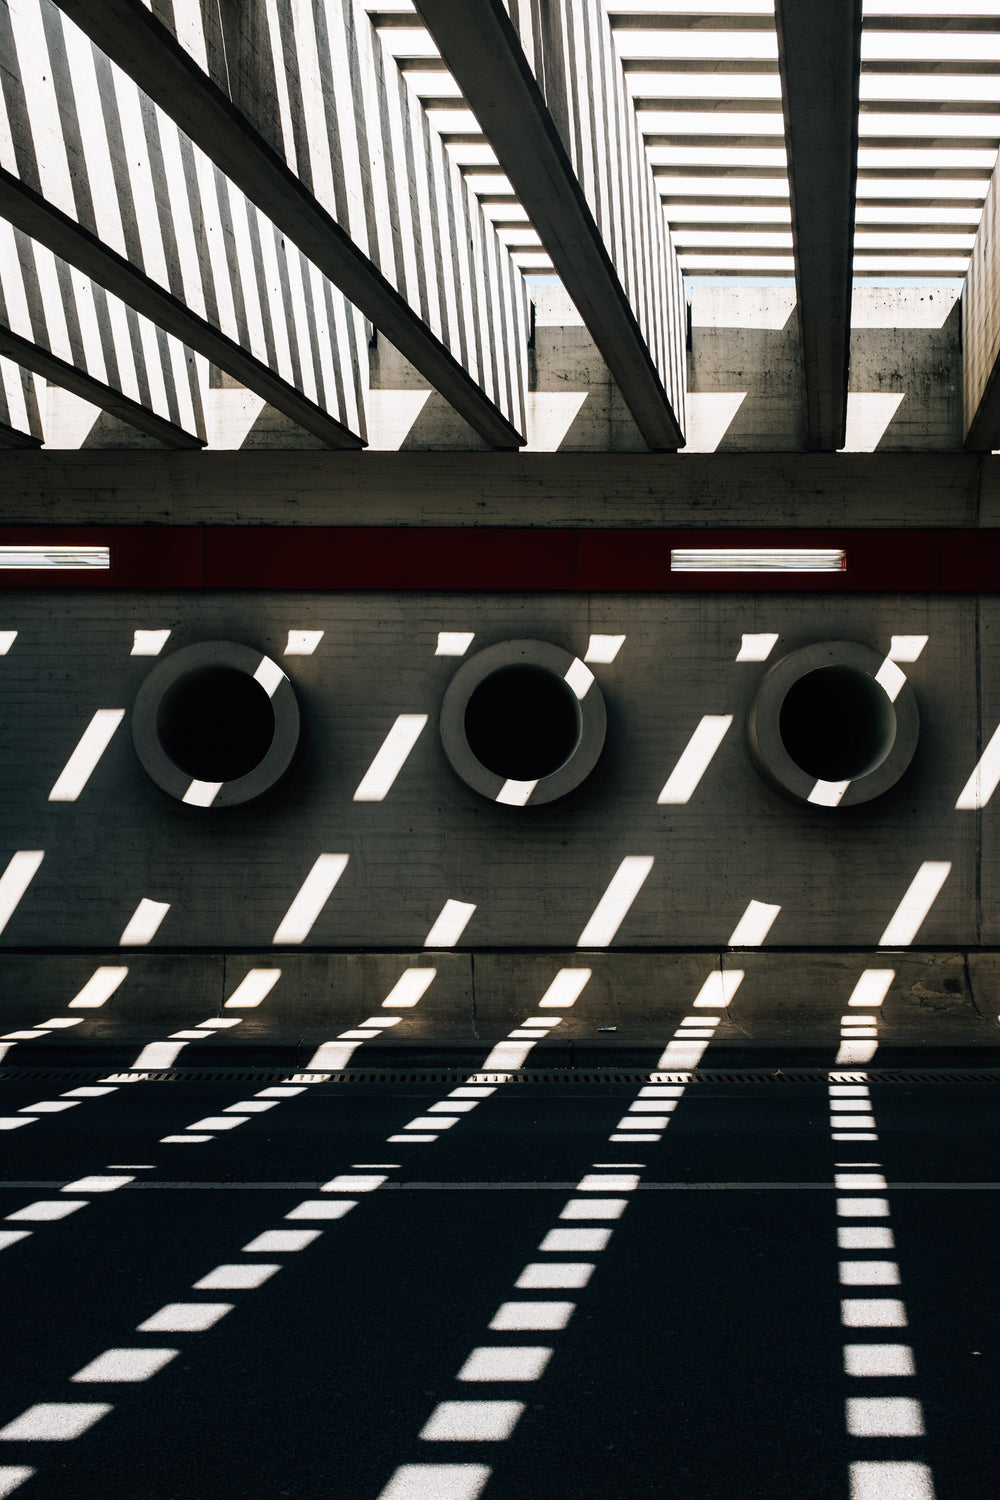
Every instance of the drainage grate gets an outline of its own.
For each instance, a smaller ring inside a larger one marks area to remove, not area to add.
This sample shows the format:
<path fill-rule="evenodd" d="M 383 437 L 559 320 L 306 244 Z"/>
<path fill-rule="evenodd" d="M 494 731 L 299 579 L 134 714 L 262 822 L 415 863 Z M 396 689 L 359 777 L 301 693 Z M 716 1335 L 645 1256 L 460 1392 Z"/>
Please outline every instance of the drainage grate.
<path fill-rule="evenodd" d="M 750 1071 L 704 1070 L 671 1072 L 606 1069 L 540 1069 L 505 1072 L 478 1072 L 467 1069 L 398 1071 L 386 1069 L 350 1070 L 328 1073 L 268 1068 L 244 1069 L 129 1071 L 107 1073 L 100 1069 L 0 1068 L 0 1082 L 28 1082 L 94 1080 L 116 1083 L 155 1082 L 225 1083 L 274 1082 L 344 1085 L 456 1084 L 555 1085 L 616 1085 L 637 1086 L 652 1083 L 703 1084 L 791 1084 L 840 1082 L 844 1083 L 913 1084 L 940 1083 L 1000 1083 L 1000 1069 L 901 1070 L 881 1069 L 794 1068 Z"/>

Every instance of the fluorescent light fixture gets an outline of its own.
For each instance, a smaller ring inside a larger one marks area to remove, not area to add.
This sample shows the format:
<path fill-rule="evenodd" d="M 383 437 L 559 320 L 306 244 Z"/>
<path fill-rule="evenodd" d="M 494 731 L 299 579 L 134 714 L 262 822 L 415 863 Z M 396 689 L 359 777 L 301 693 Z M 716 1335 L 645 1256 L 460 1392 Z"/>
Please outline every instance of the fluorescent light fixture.
<path fill-rule="evenodd" d="M 848 1001 L 849 1007 L 877 1007 L 882 1005 L 895 976 L 894 969 L 864 970 Z"/>
<path fill-rule="evenodd" d="M 250 970 L 231 995 L 225 1002 L 224 1008 L 257 1008 L 271 991 L 281 976 L 281 969 L 255 969 Z"/>
<path fill-rule="evenodd" d="M 18 631 L 14 630 L 2 630 L 0 633 L 0 655 L 7 655 L 18 635 Z"/>
<path fill-rule="evenodd" d="M 756 662 L 766 660 L 779 638 L 778 633 L 770 633 L 748 634 L 744 633 L 741 637 L 741 646 L 735 660 L 741 662 L 751 661 Z"/>
<path fill-rule="evenodd" d="M 654 862 L 654 856 L 625 856 L 577 941 L 576 947 L 600 948 L 609 946 L 652 869 Z"/>
<path fill-rule="evenodd" d="M 170 629 L 148 630 L 144 629 L 136 629 L 133 634 L 133 644 L 130 656 L 158 656 L 172 633 Z"/>
<path fill-rule="evenodd" d="M 297 944 L 305 941 L 348 864 L 349 855 L 324 853 L 319 855 L 271 940 L 276 944 Z"/>
<path fill-rule="evenodd" d="M 382 1003 L 382 1008 L 407 1008 L 416 1006 L 436 976 L 437 970 L 433 967 L 407 968 Z"/>
<path fill-rule="evenodd" d="M 935 1491 L 930 1468 L 919 1461 L 854 1461 L 849 1465 L 850 1487 L 850 1500 L 935 1500 Z"/>
<path fill-rule="evenodd" d="M 593 971 L 588 968 L 564 968 L 559 971 L 538 1003 L 540 1008 L 568 1008 L 574 1005 L 591 977 Z"/>
<path fill-rule="evenodd" d="M 0 546 L 0 569 L 69 569 L 73 570 L 110 569 L 110 547 L 104 546 L 37 545 Z"/>
<path fill-rule="evenodd" d="M 125 709 L 105 709 L 96 711 L 49 794 L 48 801 L 69 802 L 77 800 L 84 788 L 125 715 Z"/>
<path fill-rule="evenodd" d="M 584 658 L 584 662 L 598 664 L 609 664 L 614 661 L 626 639 L 626 635 L 597 635 L 591 634 Z"/>
<path fill-rule="evenodd" d="M 670 568 L 672 572 L 846 572 L 846 553 L 844 549 L 774 548 L 716 548 L 670 549 Z"/>
<path fill-rule="evenodd" d="M 143 897 L 119 939 L 119 946 L 144 946 L 150 943 L 170 908 L 170 903 L 160 903 Z"/>
<path fill-rule="evenodd" d="M 989 802 L 1000 780 L 1000 726 L 997 727 L 955 804 L 955 810 L 976 810 L 985 807 Z"/>
<path fill-rule="evenodd" d="M 103 966 L 98 968 L 84 986 L 70 1002 L 68 1008 L 101 1008 L 124 980 L 129 971 L 127 966 Z"/>
<path fill-rule="evenodd" d="M 465 903 L 449 899 L 445 903 L 424 940 L 424 947 L 445 948 L 456 946 L 477 907 L 475 903 Z"/>
<path fill-rule="evenodd" d="M 751 900 L 728 941 L 729 947 L 756 947 L 762 944 L 781 909 L 781 905 L 771 905 Z"/>
<path fill-rule="evenodd" d="M 428 721 L 427 714 L 404 714 L 398 716 L 385 738 L 353 796 L 354 802 L 381 802 L 390 790 Z"/>
<path fill-rule="evenodd" d="M 474 632 L 438 632 L 435 656 L 463 656 L 474 639 Z"/>
<path fill-rule="evenodd" d="M 707 977 L 693 1003 L 693 1008 L 717 1008 L 729 1006 L 744 978 L 744 971 L 737 970 L 725 971 L 715 970 Z"/>
<path fill-rule="evenodd" d="M 323 630 L 289 630 L 283 655 L 310 655 L 315 652 L 325 633 Z"/>
<path fill-rule="evenodd" d="M 951 861 L 926 861 L 921 865 L 879 940 L 879 946 L 906 946 L 912 943 L 951 870 Z"/>
<path fill-rule="evenodd" d="M 0 878 L 0 933 L 4 930 L 44 858 L 44 851 L 38 850 L 15 851 Z"/>
<path fill-rule="evenodd" d="M 658 805 L 672 804 L 677 805 L 686 804 L 692 796 L 733 721 L 733 715 L 704 716 L 694 731 L 657 799 Z"/>

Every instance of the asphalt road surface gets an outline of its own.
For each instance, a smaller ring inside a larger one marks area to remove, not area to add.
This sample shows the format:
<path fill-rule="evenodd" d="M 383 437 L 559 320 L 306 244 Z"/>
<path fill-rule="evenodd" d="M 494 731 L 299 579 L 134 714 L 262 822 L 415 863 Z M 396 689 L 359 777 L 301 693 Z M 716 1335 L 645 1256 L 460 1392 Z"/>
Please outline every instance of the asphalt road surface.
<path fill-rule="evenodd" d="M 986 1083 L 842 1083 L 542 1084 L 226 1082 L 102 1082 L 4 1081 L 0 1312 L 0 1492 L 32 1500 L 516 1500 L 994 1500 L 1000 1493 L 997 1408 L 998 1085 Z"/>

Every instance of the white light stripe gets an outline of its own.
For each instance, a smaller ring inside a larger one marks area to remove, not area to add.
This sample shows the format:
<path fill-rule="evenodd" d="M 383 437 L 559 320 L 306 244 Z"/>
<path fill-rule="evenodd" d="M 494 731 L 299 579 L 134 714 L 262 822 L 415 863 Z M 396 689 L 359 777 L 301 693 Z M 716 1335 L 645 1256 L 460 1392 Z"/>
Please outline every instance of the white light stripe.
<path fill-rule="evenodd" d="M 357 1049 L 358 1043 L 331 1042 L 323 1042 L 305 1065 L 305 1071 L 321 1070 L 328 1071 L 340 1071 L 346 1067 L 352 1055 Z"/>
<path fill-rule="evenodd" d="M 851 784 L 850 779 L 838 782 L 833 782 L 822 780 L 817 780 L 809 794 L 807 801 L 814 805 L 829 807 L 837 807 Z"/>
<path fill-rule="evenodd" d="M 305 941 L 348 864 L 349 855 L 324 853 L 319 855 L 271 940 L 276 944 L 297 944 Z"/>
<path fill-rule="evenodd" d="M 166 1041 L 150 1043 L 143 1048 L 133 1063 L 129 1065 L 130 1069 L 147 1069 L 156 1070 L 170 1068 L 187 1043 Z"/>
<path fill-rule="evenodd" d="M 944 884 L 952 868 L 951 863 L 944 861 L 925 861 L 918 870 L 879 940 L 879 946 L 907 946 L 912 942 Z"/>
<path fill-rule="evenodd" d="M 310 655 L 315 652 L 325 633 L 323 630 L 289 630 L 283 655 Z"/>
<path fill-rule="evenodd" d="M 119 946 L 143 946 L 149 944 L 155 935 L 170 908 L 170 903 L 159 903 L 143 897 L 119 939 Z"/>
<path fill-rule="evenodd" d="M 110 569 L 110 551 L 109 547 L 61 546 L 50 545 L 40 546 L 7 546 L 0 547 L 0 569 L 74 569 Z"/>
<path fill-rule="evenodd" d="M 593 971 L 588 968 L 563 968 L 555 977 L 538 1003 L 539 1008 L 568 1008 L 574 1005 L 591 977 Z"/>
<path fill-rule="evenodd" d="M 781 909 L 781 905 L 771 905 L 751 900 L 728 941 L 729 947 L 757 947 L 763 943 Z"/>
<path fill-rule="evenodd" d="M 71 1377 L 73 1382 L 126 1382 L 131 1383 L 145 1381 L 162 1369 L 181 1352 L 174 1349 L 127 1348 L 113 1348 L 102 1353 Z"/>
<path fill-rule="evenodd" d="M 878 671 L 875 675 L 875 679 L 883 689 L 890 701 L 894 702 L 907 680 L 905 674 L 888 655 L 883 661 Z"/>
<path fill-rule="evenodd" d="M 914 662 L 919 658 L 929 638 L 925 635 L 892 635 L 890 642 L 890 648 L 886 659 L 893 662 Z M 934 210 L 935 215 L 941 211 Z"/>
<path fill-rule="evenodd" d="M 576 947 L 609 947 L 654 865 L 654 856 L 625 856 L 577 941 Z"/>
<path fill-rule="evenodd" d="M 129 971 L 127 966 L 103 966 L 98 968 L 84 986 L 70 1002 L 68 1008 L 98 1008 L 104 1005 L 125 979 Z"/>
<path fill-rule="evenodd" d="M 590 670 L 578 657 L 575 657 L 564 675 L 564 679 L 579 701 L 583 701 L 594 681 L 594 675 Z"/>
<path fill-rule="evenodd" d="M 910 1461 L 883 1460 L 854 1462 L 849 1465 L 850 1485 L 850 1500 L 935 1500 L 935 1492 L 930 1469 L 922 1463 Z"/>
<path fill-rule="evenodd" d="M 282 973 L 281 968 L 267 969 L 254 968 L 250 970 L 230 996 L 225 1002 L 224 1008 L 257 1008 L 274 987 Z"/>
<path fill-rule="evenodd" d="M 460 656 L 465 654 L 474 639 L 474 632 L 438 632 L 435 656 Z"/>
<path fill-rule="evenodd" d="M 733 721 L 733 715 L 710 716 L 703 716 L 693 733 L 657 799 L 658 805 L 671 804 L 686 804 L 696 789 Z"/>
<path fill-rule="evenodd" d="M 894 969 L 872 969 L 864 971 L 854 988 L 848 1002 L 849 1007 L 876 1007 L 881 1006 L 895 976 Z"/>
<path fill-rule="evenodd" d="M 693 1008 L 716 1008 L 729 1006 L 744 978 L 744 971 L 739 970 L 721 971 L 716 970 L 708 975 L 693 1003 Z"/>
<path fill-rule="evenodd" d="M 985 807 L 989 802 L 1000 780 L 1000 725 L 993 734 L 973 772 L 956 801 L 955 810 L 976 810 Z"/>
<path fill-rule="evenodd" d="M 478 1500 L 492 1472 L 490 1467 L 480 1464 L 408 1464 L 399 1466 L 375 1500 Z"/>
<path fill-rule="evenodd" d="M 194 779 L 190 783 L 181 800 L 188 805 L 203 807 L 211 807 L 224 783 L 210 783 Z"/>
<path fill-rule="evenodd" d="M 167 629 L 158 630 L 136 629 L 133 635 L 133 644 L 130 655 L 135 656 L 155 656 L 159 655 L 171 634 L 171 630 Z"/>
<path fill-rule="evenodd" d="M 40 1403 L 31 1407 L 0 1430 L 0 1440 L 13 1441 L 68 1441 L 78 1437 L 114 1408 L 108 1403 Z"/>
<path fill-rule="evenodd" d="M 735 659 L 738 662 L 752 661 L 756 662 L 766 660 L 779 638 L 778 633 L 762 633 L 758 634 L 741 634 L 741 647 Z"/>
<path fill-rule="evenodd" d="M 382 1003 L 382 1008 L 408 1008 L 417 1005 L 437 975 L 437 969 L 433 967 L 407 968 Z"/>
<path fill-rule="evenodd" d="M 18 635 L 18 631 L 14 630 L 4 630 L 0 632 L 0 655 L 6 655 L 10 650 Z"/>
<path fill-rule="evenodd" d="M 13 854 L 0 879 L 0 933 L 4 930 L 19 904 L 27 888 L 41 864 L 44 857 L 44 850 L 23 850 Z"/>
<path fill-rule="evenodd" d="M 835 571 L 846 571 L 846 552 L 842 549 L 693 548 L 689 549 L 672 549 L 670 553 L 670 571 L 709 572 Z"/>
<path fill-rule="evenodd" d="M 502 1041 L 494 1046 L 481 1066 L 481 1071 L 491 1070 L 512 1071 L 520 1068 L 537 1042 L 518 1042 Z"/>
<path fill-rule="evenodd" d="M 515 806 L 525 806 L 538 783 L 537 780 L 523 781 L 509 779 L 504 782 L 494 801 L 500 804 Z"/>
<path fill-rule="evenodd" d="M 353 795 L 354 802 L 381 802 L 392 787 L 428 721 L 427 714 L 403 714 L 398 716 Z"/>
<path fill-rule="evenodd" d="M 269 698 L 273 696 L 279 686 L 289 680 L 276 661 L 263 655 L 252 678 L 263 688 Z"/>
<path fill-rule="evenodd" d="M 78 799 L 125 715 L 125 709 L 96 711 L 49 794 L 48 801 L 71 802 Z"/>
<path fill-rule="evenodd" d="M 20 1465 L 1 1465 L 0 1470 L 0 1497 L 6 1497 L 35 1474 L 36 1470 L 32 1467 Z"/>
<path fill-rule="evenodd" d="M 450 899 L 445 902 L 439 915 L 433 924 L 424 941 L 424 947 L 445 948 L 455 946 L 461 937 L 469 921 L 476 910 L 476 903 L 465 903 Z"/>
<path fill-rule="evenodd" d="M 614 661 L 626 639 L 626 635 L 611 635 L 591 634 L 584 658 L 584 662 L 596 664 L 609 664 Z"/>

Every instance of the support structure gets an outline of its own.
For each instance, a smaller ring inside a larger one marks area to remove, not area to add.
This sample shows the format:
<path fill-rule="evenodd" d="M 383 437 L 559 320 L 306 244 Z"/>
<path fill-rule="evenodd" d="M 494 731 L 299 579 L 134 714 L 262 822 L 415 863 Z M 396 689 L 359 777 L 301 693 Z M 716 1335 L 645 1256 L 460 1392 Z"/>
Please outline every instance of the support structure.
<path fill-rule="evenodd" d="M 0 219 L 0 354 L 91 402 L 174 448 L 200 448 L 205 441 L 202 393 L 207 377 L 207 364 L 178 341 L 6 222 Z"/>
<path fill-rule="evenodd" d="M 344 298 L 147 98 L 103 57 L 50 0 L 11 0 L 0 12 L 0 47 L 6 59 L 0 83 L 11 139 L 0 176 L 0 213 L 211 361 L 331 447 L 358 447 L 364 443 L 367 378 L 364 322 Z"/>
<path fill-rule="evenodd" d="M 798 304 L 804 369 L 807 439 L 812 450 L 836 450 L 845 445 L 857 174 L 862 0 L 833 5 L 826 0 L 775 0 Z"/>
<path fill-rule="evenodd" d="M 521 278 L 403 78 L 360 3 L 335 0 L 323 8 L 321 29 L 311 6 L 271 5 L 256 0 L 238 6 L 186 0 L 173 8 L 176 36 L 138 0 L 62 0 L 61 9 L 141 87 L 310 261 L 329 278 L 493 447 L 521 446 L 527 345 L 527 302 Z M 217 32 L 221 20 L 224 48 L 208 50 L 202 10 Z"/>
<path fill-rule="evenodd" d="M 39 448 L 45 440 L 35 374 L 10 359 L 0 357 L 0 448 Z"/>
<path fill-rule="evenodd" d="M 976 238 L 962 298 L 963 336 L 963 421 L 966 447 L 974 451 L 989 452 L 1000 448 L 1000 285 L 1000 248 L 997 237 L 1000 227 L 1000 179 L 994 170 Z"/>
<path fill-rule="evenodd" d="M 461 89 L 620 389 L 647 444 L 654 449 L 675 449 L 684 444 L 685 337 L 686 321 L 681 276 L 614 47 L 608 19 L 598 0 L 555 0 L 541 8 L 521 3 L 516 26 L 502 0 L 416 0 L 416 7 Z"/>

